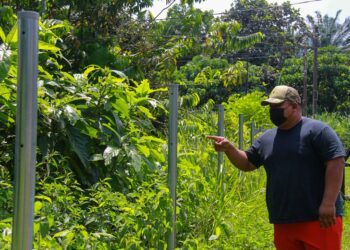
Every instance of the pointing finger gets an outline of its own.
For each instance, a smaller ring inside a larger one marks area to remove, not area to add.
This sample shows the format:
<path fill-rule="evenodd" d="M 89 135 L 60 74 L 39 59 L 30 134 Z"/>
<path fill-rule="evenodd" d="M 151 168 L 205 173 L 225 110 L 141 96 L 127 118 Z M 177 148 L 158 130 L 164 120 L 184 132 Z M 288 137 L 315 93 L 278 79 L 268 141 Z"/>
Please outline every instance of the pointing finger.
<path fill-rule="evenodd" d="M 219 142 L 223 140 L 224 138 L 220 136 L 207 136 L 207 138 L 216 141 L 214 142 Z"/>

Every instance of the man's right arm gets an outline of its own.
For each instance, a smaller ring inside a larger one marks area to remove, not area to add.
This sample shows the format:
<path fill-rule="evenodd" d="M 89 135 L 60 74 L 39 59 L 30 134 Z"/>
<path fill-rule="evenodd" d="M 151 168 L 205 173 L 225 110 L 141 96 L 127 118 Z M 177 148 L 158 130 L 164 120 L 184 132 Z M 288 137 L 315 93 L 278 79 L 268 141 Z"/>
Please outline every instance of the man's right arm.
<path fill-rule="evenodd" d="M 232 164 L 239 169 L 243 171 L 252 171 L 256 169 L 256 168 L 253 164 L 249 162 L 246 152 L 238 149 L 229 141 L 226 138 L 218 136 L 207 136 L 208 139 L 210 139 L 214 140 L 214 147 L 216 151 L 225 152 L 226 155 Z"/>

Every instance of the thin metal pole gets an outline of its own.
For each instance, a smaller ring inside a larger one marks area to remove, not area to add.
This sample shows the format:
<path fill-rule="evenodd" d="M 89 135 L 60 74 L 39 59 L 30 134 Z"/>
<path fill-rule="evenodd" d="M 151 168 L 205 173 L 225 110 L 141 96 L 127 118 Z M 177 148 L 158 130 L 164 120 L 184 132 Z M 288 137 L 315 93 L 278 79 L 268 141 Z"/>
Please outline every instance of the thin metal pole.
<path fill-rule="evenodd" d="M 224 199 L 224 179 L 225 175 L 224 170 L 224 156 L 223 152 L 218 152 L 218 166 L 217 179 L 217 183 L 220 184 L 221 182 L 221 196 L 222 202 Z M 218 106 L 218 135 L 220 136 L 224 136 L 224 108 L 222 104 L 221 104 L 219 105 Z"/>
<path fill-rule="evenodd" d="M 14 213 L 12 243 L 12 250 L 32 249 L 33 223 L 34 202 L 35 180 L 36 144 L 37 122 L 37 77 L 38 55 L 38 13 L 29 11 L 23 11 L 18 13 L 18 73 L 17 100 L 16 127 L 15 162 L 15 176 Z"/>
<path fill-rule="evenodd" d="M 255 124 L 253 121 L 250 125 L 250 144 L 252 145 L 254 141 L 255 131 Z"/>
<path fill-rule="evenodd" d="M 239 140 L 239 144 L 238 142 L 239 146 L 238 144 L 240 150 L 243 150 L 243 130 L 244 118 L 243 114 L 239 114 L 239 135 L 238 133 L 239 138 L 238 138 Z M 240 177 L 242 175 L 242 171 L 240 169 L 239 174 Z"/>
<path fill-rule="evenodd" d="M 239 114 L 239 149 L 242 150 L 243 150 L 243 128 L 244 118 L 243 114 Z"/>
<path fill-rule="evenodd" d="M 171 219 L 172 231 L 169 235 L 168 240 L 168 249 L 173 250 L 176 245 L 176 183 L 177 175 L 176 171 L 177 165 L 177 143 L 178 121 L 178 85 L 171 83 L 169 91 L 169 100 L 170 98 L 169 108 L 170 112 L 169 117 L 169 129 L 168 160 L 168 183 L 171 195 L 172 201 L 173 211 Z"/>
<path fill-rule="evenodd" d="M 220 136 L 224 136 L 224 108 L 222 104 L 221 104 L 219 105 L 218 106 L 218 135 Z M 217 175 L 217 179 L 219 182 L 220 178 L 219 177 L 222 172 L 223 168 L 223 152 L 218 152 L 218 158 Z"/>
<path fill-rule="evenodd" d="M 317 112 L 318 92 L 318 38 L 319 40 L 318 33 L 318 27 L 316 26 L 314 26 L 314 32 L 312 40 L 313 42 L 313 49 L 314 53 L 313 62 L 313 87 L 312 106 L 312 115 L 315 116 Z"/>
<path fill-rule="evenodd" d="M 303 97 L 302 108 L 302 112 L 304 116 L 307 116 L 308 106 L 307 89 L 307 76 L 308 72 L 307 70 L 308 66 L 307 55 L 307 47 L 305 44 L 304 49 L 304 66 L 303 75 L 304 75 L 303 82 Z"/>

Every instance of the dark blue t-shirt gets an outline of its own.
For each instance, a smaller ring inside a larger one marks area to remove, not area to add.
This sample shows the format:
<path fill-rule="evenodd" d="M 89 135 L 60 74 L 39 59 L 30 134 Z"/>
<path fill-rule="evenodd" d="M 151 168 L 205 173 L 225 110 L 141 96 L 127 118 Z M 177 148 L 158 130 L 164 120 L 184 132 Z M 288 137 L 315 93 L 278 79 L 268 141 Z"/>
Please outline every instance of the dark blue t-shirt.
<path fill-rule="evenodd" d="M 343 146 L 335 132 L 327 125 L 319 121 L 303 117 L 301 121 L 294 127 L 288 130 L 283 130 L 276 128 L 267 131 L 254 142 L 250 149 L 246 151 L 249 160 L 254 166 L 259 167 L 263 165 L 267 174 L 266 200 L 268 209 L 270 222 L 274 224 L 293 223 L 314 220 L 318 220 L 318 210 L 322 200 L 325 186 L 325 176 L 326 162 L 337 157 L 345 156 Z M 336 203 L 337 215 L 343 215 L 343 210 L 341 196 L 339 195 Z"/>

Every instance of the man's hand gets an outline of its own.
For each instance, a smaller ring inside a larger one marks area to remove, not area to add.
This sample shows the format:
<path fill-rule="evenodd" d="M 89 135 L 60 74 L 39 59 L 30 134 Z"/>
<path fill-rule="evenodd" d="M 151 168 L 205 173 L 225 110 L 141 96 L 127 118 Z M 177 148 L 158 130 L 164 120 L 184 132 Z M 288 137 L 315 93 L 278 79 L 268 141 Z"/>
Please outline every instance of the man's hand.
<path fill-rule="evenodd" d="M 325 204 L 323 202 L 319 208 L 319 219 L 321 228 L 325 228 L 333 226 L 335 223 L 336 225 L 336 208 L 334 204 Z"/>
<path fill-rule="evenodd" d="M 208 139 L 214 140 L 214 147 L 216 151 L 226 152 L 225 153 L 226 155 L 232 164 L 236 166 L 239 169 L 243 171 L 251 171 L 257 169 L 254 165 L 250 163 L 246 154 L 243 150 L 240 150 L 235 147 L 232 143 L 225 138 L 220 136 L 207 136 Z"/>
<path fill-rule="evenodd" d="M 226 152 L 233 148 L 234 148 L 233 144 L 224 137 L 218 136 L 207 136 L 208 139 L 214 140 L 214 147 L 216 151 Z"/>
<path fill-rule="evenodd" d="M 330 227 L 336 223 L 336 209 L 335 205 L 337 197 L 341 188 L 342 183 L 343 179 L 343 174 L 345 162 L 344 157 L 338 157 L 330 160 L 326 163 L 325 184 L 325 188 L 322 201 L 319 210 L 319 220 L 322 228 Z"/>

